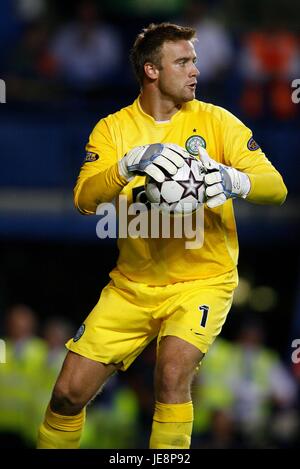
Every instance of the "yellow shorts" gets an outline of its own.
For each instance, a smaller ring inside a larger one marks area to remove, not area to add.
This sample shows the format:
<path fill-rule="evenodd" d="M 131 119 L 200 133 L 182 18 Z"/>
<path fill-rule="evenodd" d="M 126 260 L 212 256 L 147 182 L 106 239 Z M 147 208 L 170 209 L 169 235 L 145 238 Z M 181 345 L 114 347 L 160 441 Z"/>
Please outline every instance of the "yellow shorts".
<path fill-rule="evenodd" d="M 112 280 L 102 291 L 99 301 L 89 315 L 74 337 L 66 345 L 69 350 L 91 359 L 107 364 L 113 363 L 121 365 L 121 370 L 126 370 L 135 359 L 156 336 L 159 344 L 161 337 L 169 335 L 178 337 L 192 344 L 205 353 L 221 330 L 232 303 L 233 293 L 238 281 L 237 271 L 233 270 L 215 278 L 182 282 L 165 286 L 151 286 L 131 281 L 115 270 L 110 275 Z"/>

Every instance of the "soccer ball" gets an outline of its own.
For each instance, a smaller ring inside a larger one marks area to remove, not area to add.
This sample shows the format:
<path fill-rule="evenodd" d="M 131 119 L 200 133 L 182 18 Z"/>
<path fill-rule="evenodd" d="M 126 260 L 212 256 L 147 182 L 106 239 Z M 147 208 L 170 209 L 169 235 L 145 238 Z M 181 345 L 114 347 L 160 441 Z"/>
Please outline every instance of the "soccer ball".
<path fill-rule="evenodd" d="M 153 203 L 160 211 L 165 212 L 184 215 L 189 214 L 197 210 L 205 201 L 204 170 L 196 159 L 191 155 L 185 156 L 185 164 L 180 168 L 174 176 L 167 175 L 162 183 L 157 182 L 152 178 L 147 175 L 145 185 L 145 192 L 149 202 Z"/>

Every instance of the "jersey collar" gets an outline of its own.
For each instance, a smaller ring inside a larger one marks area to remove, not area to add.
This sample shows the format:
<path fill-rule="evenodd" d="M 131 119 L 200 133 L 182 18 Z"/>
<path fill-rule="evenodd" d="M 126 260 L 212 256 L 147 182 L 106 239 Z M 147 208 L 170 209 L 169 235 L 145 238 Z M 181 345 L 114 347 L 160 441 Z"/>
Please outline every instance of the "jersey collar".
<path fill-rule="evenodd" d="M 140 104 L 140 96 L 138 96 L 134 103 L 139 113 L 140 114 L 146 119 L 154 125 L 159 127 L 168 126 L 172 124 L 180 118 L 185 112 L 186 108 L 186 104 L 184 102 L 182 105 L 181 109 L 176 112 L 171 118 L 170 120 L 166 121 L 156 121 L 153 117 L 148 114 L 144 112 Z"/>

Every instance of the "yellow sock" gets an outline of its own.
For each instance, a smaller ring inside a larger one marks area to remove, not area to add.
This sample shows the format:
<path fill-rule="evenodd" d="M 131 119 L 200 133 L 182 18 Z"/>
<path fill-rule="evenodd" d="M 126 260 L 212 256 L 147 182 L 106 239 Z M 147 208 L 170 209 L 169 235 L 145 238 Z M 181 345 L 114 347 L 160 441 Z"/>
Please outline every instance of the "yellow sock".
<path fill-rule="evenodd" d="M 188 449 L 190 446 L 193 421 L 193 406 L 192 401 L 184 403 L 176 404 L 168 404 L 156 402 L 151 435 L 150 440 L 150 449 Z"/>
<path fill-rule="evenodd" d="M 51 410 L 50 406 L 48 406 L 44 421 L 41 425 L 39 430 L 37 448 L 40 449 L 74 449 L 79 448 L 80 439 L 85 419 L 85 408 L 78 414 L 74 416 L 66 416 L 55 413 Z"/>

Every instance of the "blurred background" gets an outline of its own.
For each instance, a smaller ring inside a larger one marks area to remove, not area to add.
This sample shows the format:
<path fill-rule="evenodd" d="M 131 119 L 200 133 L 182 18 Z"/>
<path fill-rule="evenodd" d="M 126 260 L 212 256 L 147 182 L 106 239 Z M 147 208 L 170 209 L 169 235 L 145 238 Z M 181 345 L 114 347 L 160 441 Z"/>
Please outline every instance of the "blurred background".
<path fill-rule="evenodd" d="M 197 98 L 228 108 L 253 130 L 254 137 L 283 176 L 290 193 L 283 207 L 262 207 L 243 203 L 235 203 L 240 243 L 240 282 L 233 306 L 221 335 L 202 364 L 194 384 L 195 422 L 192 448 L 293 448 L 299 446 L 300 386 L 300 355 L 291 343 L 296 339 L 300 341 L 299 184 L 299 153 L 300 105 L 292 102 L 292 81 L 300 76 L 300 4 L 295 0 L 239 0 L 213 0 L 205 2 L 194 0 L 114 0 L 83 1 L 33 0 L 1 0 L 0 31 L 0 78 L 6 82 L 6 103 L 0 107 L 0 336 L 6 342 L 6 364 L 0 362 L 0 448 L 34 447 L 37 428 L 45 410 L 53 384 L 65 355 L 64 342 L 74 333 L 96 302 L 117 257 L 116 244 L 113 240 L 99 240 L 96 236 L 97 217 L 83 217 L 73 209 L 72 190 L 85 154 L 84 149 L 90 132 L 99 119 L 131 103 L 139 91 L 128 62 L 128 52 L 137 33 L 151 22 L 169 21 L 196 27 L 199 40 L 196 46 L 200 73 Z M 86 448 L 147 448 L 153 409 L 153 370 L 156 348 L 152 343 L 125 374 L 116 374 L 90 408 L 82 446 Z"/>

